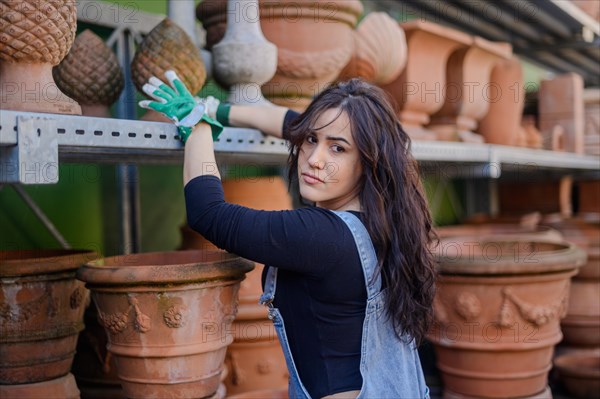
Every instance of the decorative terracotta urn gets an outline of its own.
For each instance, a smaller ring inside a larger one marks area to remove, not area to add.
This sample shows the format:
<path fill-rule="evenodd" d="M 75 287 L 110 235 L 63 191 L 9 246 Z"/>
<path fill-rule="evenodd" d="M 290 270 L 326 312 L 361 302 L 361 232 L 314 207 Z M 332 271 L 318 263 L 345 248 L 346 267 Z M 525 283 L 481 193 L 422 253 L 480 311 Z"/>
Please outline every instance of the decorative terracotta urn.
<path fill-rule="evenodd" d="M 483 138 L 486 143 L 515 146 L 519 144 L 519 133 L 521 129 L 521 122 L 524 106 L 525 93 L 523 77 L 523 71 L 521 63 L 515 56 L 507 60 L 499 61 L 493 68 L 491 73 L 489 89 L 487 93 L 488 110 L 484 117 L 479 121 L 477 131 Z"/>
<path fill-rule="evenodd" d="M 284 0 L 278 1 L 260 0 L 261 26 L 267 40 L 275 44 L 278 49 L 277 71 L 274 77 L 262 87 L 263 95 L 273 103 L 291 108 L 301 112 L 306 109 L 313 97 L 317 95 L 336 79 L 353 54 L 354 48 L 352 33 L 363 10 L 362 4 L 357 0 Z"/>
<path fill-rule="evenodd" d="M 440 109 L 444 103 L 447 89 L 446 70 L 446 65 L 451 53 L 456 50 L 470 45 L 473 39 L 465 33 L 436 24 L 420 20 L 416 20 L 400 24 L 405 33 L 408 47 L 408 61 L 405 69 L 395 81 L 382 87 L 394 97 L 399 107 L 398 114 L 404 128 L 413 139 L 426 140 L 436 140 L 436 133 L 424 128 L 430 121 L 430 116 Z"/>
<path fill-rule="evenodd" d="M 583 154 L 584 150 L 584 112 L 583 89 L 584 85 L 583 78 L 575 73 L 568 73 L 551 79 L 541 81 L 538 98 L 539 125 L 543 138 L 544 148 L 556 150 L 557 125 L 562 131 L 564 136 L 561 150 Z"/>
<path fill-rule="evenodd" d="M 227 14 L 233 17 L 228 19 L 227 28 L 224 38 L 212 47 L 214 79 L 224 87 L 229 88 L 229 96 L 228 101 L 233 104 L 244 104 L 249 105 L 268 104 L 261 93 L 261 86 L 275 75 L 277 64 L 277 47 L 265 39 L 260 27 L 259 7 L 258 0 L 229 0 Z"/>
<path fill-rule="evenodd" d="M 480 240 L 473 238 L 443 244 L 436 249 L 440 273 L 434 305 L 435 323 L 428 336 L 434 347 L 446 394 L 482 398 L 519 398 L 537 395 L 546 390 L 548 373 L 552 365 L 553 347 L 561 340 L 560 319 L 566 314 L 571 277 L 586 260 L 585 252 L 571 244 L 528 240 L 518 241 L 503 236 L 496 239 L 486 237 Z"/>
<path fill-rule="evenodd" d="M 0 398 L 5 399 L 80 399 L 80 394 L 74 378 L 72 374 L 65 374 L 67 375 L 54 379 L 30 384 L 8 385 L 0 385 Z"/>
<path fill-rule="evenodd" d="M 58 0 L 37 2 L 14 0 L 5 0 L 0 3 L 0 109 L 66 114 L 82 114 L 78 104 L 59 90 L 53 79 L 52 67 L 60 63 L 69 51 L 75 37 L 76 27 L 76 2 L 69 0 Z"/>
<path fill-rule="evenodd" d="M 406 66 L 407 58 L 407 46 L 404 32 L 395 20 L 386 13 L 382 12 L 371 12 L 360 23 L 357 29 L 353 31 L 355 47 L 353 56 L 340 74 L 337 80 L 345 80 L 355 77 L 359 77 L 379 85 L 388 84 L 395 80 Z"/>
<path fill-rule="evenodd" d="M 83 329 L 83 314 L 89 295 L 83 284 L 75 278 L 76 271 L 80 265 L 95 258 L 95 253 L 87 251 L 69 250 L 15 250 L 0 252 L 0 384 L 27 384 L 50 380 L 65 376 L 70 371 L 78 335 Z"/>
<path fill-rule="evenodd" d="M 477 128 L 479 120 L 485 116 L 488 111 L 490 103 L 501 100 L 502 95 L 507 95 L 498 90 L 498 86 L 490 85 L 490 78 L 492 70 L 497 62 L 511 58 L 513 48 L 507 43 L 496 43 L 490 42 L 480 37 L 474 37 L 474 41 L 470 46 L 454 51 L 449 58 L 446 72 L 447 80 L 446 93 L 443 106 L 434 114 L 428 127 L 436 132 L 439 140 L 479 142 L 483 142 L 482 137 L 473 133 Z M 520 86 L 517 90 L 521 90 Z"/>
<path fill-rule="evenodd" d="M 155 76 L 166 82 L 164 74 L 167 70 L 174 70 L 182 81 L 194 96 L 205 84 L 206 72 L 202 58 L 199 51 L 185 31 L 170 19 L 166 18 L 155 27 L 138 47 L 131 65 L 132 80 L 140 92 L 151 76 Z M 168 121 L 168 119 L 155 111 L 148 111 L 142 119 L 153 121 Z"/>
<path fill-rule="evenodd" d="M 57 66 L 53 68 L 53 76 L 59 88 L 69 96 L 77 101 L 81 106 L 83 115 L 99 117 L 110 117 L 109 107 L 117 100 L 124 86 L 124 78 L 117 58 L 114 52 L 106 45 L 102 39 L 90 30 L 86 30 L 77 36 L 70 51 L 62 62 Z"/>
<path fill-rule="evenodd" d="M 223 251 L 179 251 L 118 256 L 87 263 L 78 270 L 78 278 L 87 283 L 98 309 L 98 318 L 108 335 L 108 351 L 115 356 L 118 375 L 127 398 L 194 398 L 217 397 L 226 349 L 232 340 L 231 325 L 237 311 L 237 294 L 241 280 L 253 267 L 252 263 Z"/>

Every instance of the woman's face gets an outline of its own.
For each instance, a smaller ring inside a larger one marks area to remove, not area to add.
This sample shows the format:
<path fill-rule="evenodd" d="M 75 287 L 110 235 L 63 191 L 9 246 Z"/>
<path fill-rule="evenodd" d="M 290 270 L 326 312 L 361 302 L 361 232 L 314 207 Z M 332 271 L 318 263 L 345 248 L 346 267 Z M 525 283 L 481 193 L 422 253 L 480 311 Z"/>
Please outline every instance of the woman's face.
<path fill-rule="evenodd" d="M 339 115 L 339 109 L 329 109 L 322 113 L 315 123 L 314 130 L 307 135 L 299 150 L 298 165 L 298 173 L 300 193 L 303 198 L 316 203 L 316 206 L 334 210 L 353 210 L 360 211 L 359 190 L 358 185 L 362 172 L 358 149 L 352 136 L 348 116 L 343 112 Z"/>

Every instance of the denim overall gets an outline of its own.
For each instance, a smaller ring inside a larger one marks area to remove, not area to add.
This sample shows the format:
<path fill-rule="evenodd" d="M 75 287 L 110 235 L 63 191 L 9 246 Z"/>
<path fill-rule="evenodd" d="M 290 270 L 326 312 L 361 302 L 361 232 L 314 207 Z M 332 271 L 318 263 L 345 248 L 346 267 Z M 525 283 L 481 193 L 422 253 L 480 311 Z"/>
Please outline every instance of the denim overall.
<path fill-rule="evenodd" d="M 360 371 L 363 379 L 362 387 L 357 399 L 429 399 L 429 390 L 426 386 L 416 346 L 407 335 L 400 339 L 396 336 L 391 322 L 385 313 L 385 297 L 387 289 L 381 290 L 381 276 L 376 272 L 377 260 L 375 251 L 367 230 L 357 217 L 349 212 L 332 211 L 340 217 L 349 227 L 354 237 L 360 256 L 366 284 L 368 296 L 362 335 Z M 266 278 L 264 292 L 259 302 L 269 307 L 269 317 L 274 323 L 286 361 L 289 373 L 289 399 L 319 399 L 311 398 L 300 380 L 289 346 L 281 313 L 272 304 L 276 290 L 277 268 L 269 267 Z"/>

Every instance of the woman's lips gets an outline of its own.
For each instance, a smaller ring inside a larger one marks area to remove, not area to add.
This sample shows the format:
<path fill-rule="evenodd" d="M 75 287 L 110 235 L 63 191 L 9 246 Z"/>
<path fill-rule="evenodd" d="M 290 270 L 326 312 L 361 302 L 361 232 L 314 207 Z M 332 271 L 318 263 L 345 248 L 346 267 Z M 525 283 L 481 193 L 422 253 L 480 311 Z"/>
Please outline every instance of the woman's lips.
<path fill-rule="evenodd" d="M 302 174 L 304 181 L 308 184 L 313 184 L 322 183 L 324 182 L 317 177 L 316 176 L 304 173 Z"/>

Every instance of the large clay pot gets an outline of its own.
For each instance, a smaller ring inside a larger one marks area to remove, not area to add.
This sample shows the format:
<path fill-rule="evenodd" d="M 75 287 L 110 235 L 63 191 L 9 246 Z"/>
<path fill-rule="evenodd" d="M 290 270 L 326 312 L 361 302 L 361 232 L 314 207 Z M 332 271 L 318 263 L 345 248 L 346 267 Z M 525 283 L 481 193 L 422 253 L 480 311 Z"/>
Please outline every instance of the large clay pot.
<path fill-rule="evenodd" d="M 437 250 L 440 274 L 434 305 L 435 324 L 427 336 L 434 345 L 445 391 L 451 394 L 482 398 L 520 398 L 539 394 L 546 389 L 554 345 L 561 341 L 560 319 L 566 314 L 571 277 L 585 261 L 585 252 L 571 244 L 512 240 L 505 238 L 485 238 L 481 240 L 456 241 Z"/>
<path fill-rule="evenodd" d="M 192 94 L 196 94 L 204 85 L 206 78 L 206 71 L 204 63 L 199 51 L 185 31 L 169 18 L 165 18 L 162 22 L 157 25 L 145 38 L 138 48 L 132 61 L 131 65 L 132 81 L 141 93 L 143 85 L 148 82 L 149 78 L 154 76 L 166 82 L 164 73 L 169 70 L 174 70 Z M 153 111 L 148 111 L 141 120 L 168 122 L 169 120 L 160 113 Z"/>
<path fill-rule="evenodd" d="M 65 114 L 82 114 L 78 104 L 59 90 L 53 79 L 52 67 L 61 61 L 69 51 L 75 37 L 76 27 L 76 2 L 69 0 L 54 0 L 39 2 L 12 0 L 3 0 L 0 4 L 0 108 L 21 111 L 41 112 Z"/>
<path fill-rule="evenodd" d="M 106 45 L 102 39 L 90 30 L 85 30 L 77 36 L 70 51 L 62 62 L 53 69 L 53 76 L 59 88 L 81 105 L 83 115 L 99 117 L 110 117 L 109 107 L 117 100 L 124 87 L 124 78 L 117 58 L 114 52 Z"/>
<path fill-rule="evenodd" d="M 10 385 L 0 385 L 0 398 L 5 399 L 80 399 L 80 393 L 78 389 L 74 378 L 72 374 L 67 375 L 47 381 L 28 384 Z"/>
<path fill-rule="evenodd" d="M 547 226 L 527 226 L 516 224 L 480 224 L 476 225 L 471 224 L 446 226 L 436 228 L 436 232 L 441 240 L 450 241 L 457 236 L 461 241 L 466 237 L 475 237 L 479 239 L 486 236 L 506 236 L 521 239 L 530 239 L 538 241 L 560 242 L 564 240 L 560 232 Z"/>
<path fill-rule="evenodd" d="M 586 250 L 588 257 L 587 263 L 581 267 L 579 272 L 573 279 L 571 287 L 569 305 L 566 317 L 562 320 L 561 325 L 564 336 L 563 343 L 570 347 L 600 348 L 600 222 L 574 218 L 572 219 L 560 219 L 547 221 L 548 225 L 560 231 L 566 240 L 571 242 Z"/>
<path fill-rule="evenodd" d="M 89 263 L 79 268 L 78 277 L 87 283 L 98 309 L 99 321 L 108 334 L 108 349 L 116 358 L 117 371 L 127 398 L 143 399 L 175 397 L 180 398 L 201 398 L 217 395 L 226 349 L 232 340 L 231 325 L 237 311 L 237 294 L 240 282 L 253 267 L 252 263 L 223 251 L 180 251 L 117 256 Z"/>
<path fill-rule="evenodd" d="M 404 70 L 397 79 L 382 87 L 394 97 L 398 105 L 398 115 L 404 128 L 413 139 L 430 140 L 436 140 L 436 133 L 422 127 L 429 123 L 431 115 L 440 109 L 444 103 L 446 91 L 446 66 L 451 53 L 458 49 L 463 48 L 471 44 L 473 39 L 465 33 L 436 24 L 420 20 L 416 20 L 400 24 L 405 33 L 408 47 L 408 62 Z"/>
<path fill-rule="evenodd" d="M 406 66 L 407 58 L 407 46 L 404 32 L 395 20 L 386 13 L 382 12 L 372 12 L 362 19 L 357 29 L 353 32 L 355 47 L 353 55 L 350 61 L 343 69 L 337 80 L 345 80 L 355 77 L 360 77 L 375 84 L 381 85 L 390 83 L 395 80 Z"/>
<path fill-rule="evenodd" d="M 89 295 L 83 284 L 75 278 L 76 271 L 80 265 L 95 258 L 95 253 L 87 251 L 67 250 L 14 250 L 0 252 L 0 344 L 0 384 L 26 384 L 49 380 L 64 376 L 70 371 L 78 335 L 83 329 L 83 314 Z"/>
<path fill-rule="evenodd" d="M 313 98 L 334 81 L 351 58 L 354 49 L 352 32 L 363 10 L 362 4 L 357 0 L 260 0 L 261 27 L 266 39 L 278 47 L 278 58 L 277 71 L 274 77 L 262 87 L 264 96 L 274 103 L 300 111 L 305 110 Z"/>
<path fill-rule="evenodd" d="M 577 398 L 586 399 L 600 398 L 600 354 L 584 353 L 574 353 L 560 356 L 555 359 L 554 363 L 560 379 L 568 391 Z"/>

